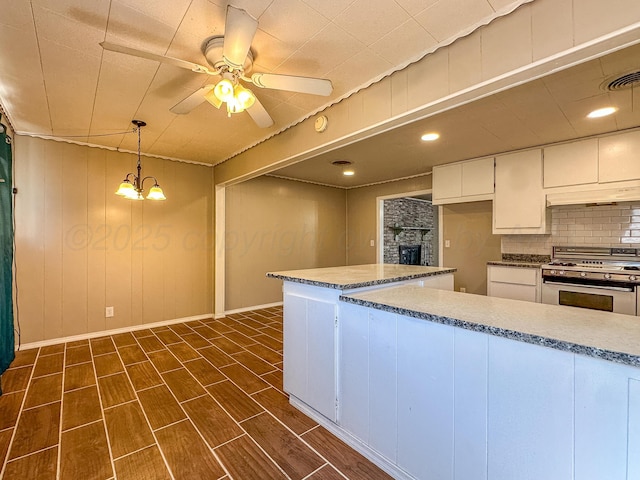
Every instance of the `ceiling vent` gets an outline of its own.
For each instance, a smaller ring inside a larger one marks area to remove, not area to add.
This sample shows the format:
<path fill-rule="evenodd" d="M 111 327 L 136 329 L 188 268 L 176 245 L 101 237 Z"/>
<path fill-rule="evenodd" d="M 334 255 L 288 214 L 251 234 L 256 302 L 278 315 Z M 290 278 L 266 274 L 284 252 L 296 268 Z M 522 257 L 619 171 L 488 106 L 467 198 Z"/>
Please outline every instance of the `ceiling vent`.
<path fill-rule="evenodd" d="M 609 78 L 603 82 L 602 87 L 605 91 L 617 91 L 626 89 L 634 87 L 640 85 L 640 70 L 637 70 L 621 75 L 618 74 L 614 76 Z"/>

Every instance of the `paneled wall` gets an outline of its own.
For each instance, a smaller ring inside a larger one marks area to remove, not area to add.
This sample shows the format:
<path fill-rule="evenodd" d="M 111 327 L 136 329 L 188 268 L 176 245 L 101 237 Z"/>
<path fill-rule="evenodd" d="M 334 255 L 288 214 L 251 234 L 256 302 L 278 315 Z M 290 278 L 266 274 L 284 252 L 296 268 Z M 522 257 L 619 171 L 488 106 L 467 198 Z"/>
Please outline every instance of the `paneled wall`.
<path fill-rule="evenodd" d="M 18 189 L 16 201 L 16 278 L 22 343 L 27 343 L 206 314 L 213 312 L 212 258 L 213 180 L 212 169 L 208 167 L 143 157 L 144 174 L 156 176 L 168 199 L 164 202 L 130 201 L 113 194 L 124 176 L 135 169 L 136 155 L 16 135 L 15 142 L 15 184 Z M 115 317 L 105 318 L 105 306 L 114 306 Z"/>
<path fill-rule="evenodd" d="M 282 281 L 266 278 L 266 272 L 345 265 L 346 258 L 346 194 L 344 190 L 270 177 L 261 177 L 226 188 L 226 244 L 225 263 L 226 270 L 225 305 L 226 311 L 273 303 L 282 301 Z"/>

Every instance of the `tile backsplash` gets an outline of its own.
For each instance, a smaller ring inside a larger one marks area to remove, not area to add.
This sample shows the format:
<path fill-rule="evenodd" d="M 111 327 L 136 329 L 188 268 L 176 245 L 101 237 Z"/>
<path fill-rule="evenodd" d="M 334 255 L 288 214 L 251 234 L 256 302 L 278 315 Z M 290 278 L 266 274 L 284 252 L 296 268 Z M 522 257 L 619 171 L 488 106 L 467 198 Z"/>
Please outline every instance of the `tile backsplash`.
<path fill-rule="evenodd" d="M 606 247 L 623 246 L 640 248 L 640 202 L 624 202 L 619 204 L 590 206 L 580 205 L 558 206 L 551 208 L 551 216 L 552 222 L 550 235 L 503 235 L 501 239 L 502 253 L 514 254 L 518 253 L 544 255 L 551 255 L 553 245 L 601 246 Z"/>

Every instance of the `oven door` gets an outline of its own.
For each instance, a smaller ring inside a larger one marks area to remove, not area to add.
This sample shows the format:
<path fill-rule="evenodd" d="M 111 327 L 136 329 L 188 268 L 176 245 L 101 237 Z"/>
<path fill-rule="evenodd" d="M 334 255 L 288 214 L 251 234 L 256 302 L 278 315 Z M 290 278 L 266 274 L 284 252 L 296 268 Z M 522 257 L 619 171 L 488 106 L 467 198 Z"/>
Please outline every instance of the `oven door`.
<path fill-rule="evenodd" d="M 542 303 L 556 305 L 563 305 L 598 310 L 631 315 L 636 315 L 636 288 L 629 286 L 600 286 L 578 285 L 567 283 L 556 282 L 544 279 L 542 287 Z"/>

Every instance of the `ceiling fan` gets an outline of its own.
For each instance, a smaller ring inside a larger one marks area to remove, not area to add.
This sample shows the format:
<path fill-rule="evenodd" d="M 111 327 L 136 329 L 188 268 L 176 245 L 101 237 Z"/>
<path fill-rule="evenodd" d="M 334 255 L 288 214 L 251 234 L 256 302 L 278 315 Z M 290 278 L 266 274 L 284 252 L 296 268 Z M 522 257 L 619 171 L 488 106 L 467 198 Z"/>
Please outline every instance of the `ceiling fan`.
<path fill-rule="evenodd" d="M 104 49 L 169 64 L 198 73 L 222 77 L 215 83 L 205 85 L 172 107 L 170 111 L 177 114 L 187 114 L 206 100 L 218 108 L 225 102 L 228 115 L 246 110 L 257 125 L 264 129 L 274 124 L 273 120 L 252 91 L 244 87 L 240 81 L 250 83 L 260 88 L 264 88 L 327 96 L 331 94 L 333 88 L 330 80 L 325 79 L 265 73 L 254 73 L 249 77 L 245 75 L 252 68 L 253 60 L 251 45 L 258 27 L 258 21 L 244 10 L 230 5 L 227 7 L 224 36 L 215 36 L 207 38 L 203 43 L 202 50 L 208 62 L 208 66 L 107 42 L 99 43 Z"/>

